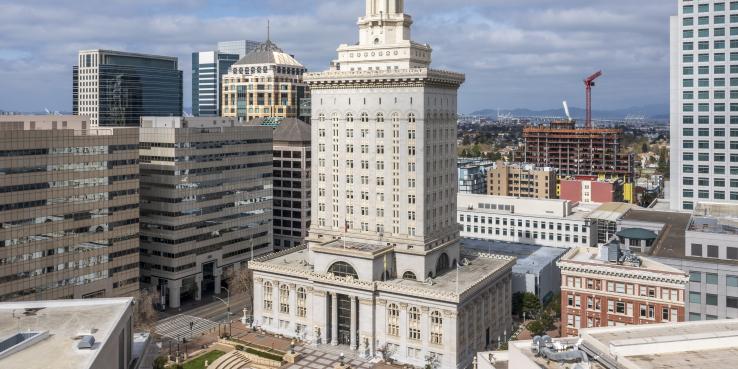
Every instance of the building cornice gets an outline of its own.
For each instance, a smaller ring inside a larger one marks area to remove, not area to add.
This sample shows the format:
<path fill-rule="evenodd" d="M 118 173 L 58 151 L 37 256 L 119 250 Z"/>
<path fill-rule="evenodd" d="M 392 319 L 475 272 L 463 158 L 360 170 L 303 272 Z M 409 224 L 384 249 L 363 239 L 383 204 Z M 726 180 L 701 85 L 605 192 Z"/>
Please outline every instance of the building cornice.
<path fill-rule="evenodd" d="M 384 87 L 417 87 L 431 85 L 431 86 L 452 87 L 458 88 L 465 80 L 465 75 L 448 71 L 422 68 L 415 69 L 391 70 L 333 71 L 328 71 L 316 73 L 308 73 L 304 75 L 304 81 L 313 89 L 329 89 L 339 87 L 371 88 Z"/>
<path fill-rule="evenodd" d="M 474 296 L 481 290 L 490 286 L 490 282 L 498 279 L 511 271 L 516 259 L 515 257 L 471 251 L 465 251 L 462 255 L 506 261 L 506 263 L 478 279 L 470 285 L 459 291 L 444 291 L 429 285 L 406 286 L 394 284 L 390 282 L 358 280 L 350 277 L 340 277 L 327 273 L 318 273 L 313 271 L 303 270 L 270 261 L 282 256 L 308 249 L 305 245 L 261 257 L 249 262 L 249 268 L 254 271 L 300 278 L 316 283 L 327 284 L 373 292 L 385 292 L 454 303 L 459 304 Z"/>
<path fill-rule="evenodd" d="M 560 261 L 556 264 L 561 270 L 563 275 L 566 272 L 582 273 L 590 275 L 594 275 L 636 280 L 640 280 L 664 283 L 671 283 L 679 285 L 685 285 L 689 282 L 689 277 L 685 275 L 663 271 L 643 269 L 630 268 L 620 265 L 617 269 L 606 265 L 597 265 L 567 261 Z"/>

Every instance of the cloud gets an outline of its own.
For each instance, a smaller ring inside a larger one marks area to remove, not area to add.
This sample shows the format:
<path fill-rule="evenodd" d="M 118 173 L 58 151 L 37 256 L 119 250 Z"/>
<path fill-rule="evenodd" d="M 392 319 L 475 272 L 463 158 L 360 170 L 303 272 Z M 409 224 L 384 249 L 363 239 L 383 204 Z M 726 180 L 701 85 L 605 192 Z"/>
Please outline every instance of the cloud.
<path fill-rule="evenodd" d="M 668 102 L 668 17 L 677 11 L 672 0 L 626 0 L 593 2 L 588 0 L 456 0 L 408 0 L 405 10 L 414 17 L 413 39 L 432 44 L 435 67 L 465 72 L 468 78 L 460 93 L 460 111 L 465 112 L 490 107 L 517 107 L 546 108 L 558 105 L 560 100 L 567 99 L 575 106 L 583 105 L 582 78 L 601 68 L 606 74 L 595 91 L 595 104 L 601 109 Z M 356 19 L 364 9 L 362 0 L 209 0 L 6 0 L 0 6 L 0 56 L 4 65 L 0 72 L 0 109 L 39 111 L 46 107 L 64 111 L 71 111 L 71 70 L 79 49 L 106 48 L 177 56 L 185 76 L 185 107 L 190 105 L 190 65 L 192 52 L 213 49 L 217 41 L 239 39 L 263 40 L 266 36 L 266 18 L 272 22 L 272 39 L 283 49 L 293 54 L 311 70 L 324 70 L 335 56 L 337 45 L 357 41 Z"/>

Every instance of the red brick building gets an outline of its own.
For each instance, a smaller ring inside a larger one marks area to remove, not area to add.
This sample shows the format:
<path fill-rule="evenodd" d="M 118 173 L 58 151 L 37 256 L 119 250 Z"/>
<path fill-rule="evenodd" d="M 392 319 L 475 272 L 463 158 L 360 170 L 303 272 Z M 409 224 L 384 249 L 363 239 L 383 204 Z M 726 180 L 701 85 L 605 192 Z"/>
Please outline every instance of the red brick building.
<path fill-rule="evenodd" d="M 640 266 L 635 266 L 639 263 L 626 262 L 622 263 L 608 260 L 608 244 L 599 253 L 597 248 L 575 248 L 566 253 L 557 264 L 562 272 L 561 306 L 562 336 L 577 336 L 579 328 L 648 324 L 666 322 L 680 322 L 685 320 L 684 298 L 688 277 L 683 271 L 640 257 Z"/>
<path fill-rule="evenodd" d="M 624 202 L 624 181 L 620 179 L 598 180 L 597 177 L 583 176 L 578 176 L 574 178 L 560 179 L 560 190 L 559 198 L 575 202 L 594 203 Z"/>

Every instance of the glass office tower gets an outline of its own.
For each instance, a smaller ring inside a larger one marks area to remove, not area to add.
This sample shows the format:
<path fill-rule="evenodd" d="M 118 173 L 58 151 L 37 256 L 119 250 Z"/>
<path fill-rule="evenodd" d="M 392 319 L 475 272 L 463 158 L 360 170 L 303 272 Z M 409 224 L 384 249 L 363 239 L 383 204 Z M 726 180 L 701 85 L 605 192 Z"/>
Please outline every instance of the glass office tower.
<path fill-rule="evenodd" d="M 173 57 L 139 54 L 105 50 L 88 50 L 79 52 L 78 65 L 73 68 L 73 107 L 75 115 L 85 115 L 89 117 L 92 126 L 108 127 L 119 126 L 139 126 L 141 116 L 181 116 L 183 111 L 182 71 L 178 70 L 178 59 Z"/>
<path fill-rule="evenodd" d="M 216 51 L 207 51 L 205 52 L 196 52 L 192 54 L 192 114 L 197 117 L 198 116 L 206 117 L 221 116 L 220 103 L 222 99 L 222 92 L 220 88 L 222 76 L 228 73 L 230 67 L 239 60 L 239 55 L 223 53 Z"/>

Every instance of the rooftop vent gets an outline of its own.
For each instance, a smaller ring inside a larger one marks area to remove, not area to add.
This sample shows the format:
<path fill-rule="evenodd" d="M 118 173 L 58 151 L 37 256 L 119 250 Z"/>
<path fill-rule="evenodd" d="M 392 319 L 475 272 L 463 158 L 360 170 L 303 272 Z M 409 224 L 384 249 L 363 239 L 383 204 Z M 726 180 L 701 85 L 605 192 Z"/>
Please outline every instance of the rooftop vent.
<path fill-rule="evenodd" d="M 48 331 L 29 331 L 22 333 L 17 333 L 1 340 L 0 341 L 0 359 L 22 350 L 48 337 L 49 335 Z"/>
<path fill-rule="evenodd" d="M 94 336 L 90 335 L 84 335 L 80 340 L 80 341 L 77 346 L 78 350 L 88 349 L 92 349 L 95 343 L 95 339 Z"/>

